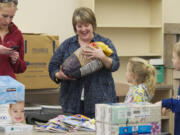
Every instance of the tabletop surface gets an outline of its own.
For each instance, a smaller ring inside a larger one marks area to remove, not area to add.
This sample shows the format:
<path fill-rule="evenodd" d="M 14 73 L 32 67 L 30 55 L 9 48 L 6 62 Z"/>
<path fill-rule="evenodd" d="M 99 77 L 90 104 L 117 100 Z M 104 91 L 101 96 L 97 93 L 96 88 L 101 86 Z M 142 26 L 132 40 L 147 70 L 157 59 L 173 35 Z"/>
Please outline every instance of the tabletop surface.
<path fill-rule="evenodd" d="M 34 132 L 29 132 L 23 133 L 25 132 L 11 133 L 7 134 L 2 132 L 0 132 L 0 135 L 94 135 L 97 133 L 93 132 L 82 132 L 80 131 L 68 133 L 56 133 L 44 132 L 40 132 L 32 131 Z"/>

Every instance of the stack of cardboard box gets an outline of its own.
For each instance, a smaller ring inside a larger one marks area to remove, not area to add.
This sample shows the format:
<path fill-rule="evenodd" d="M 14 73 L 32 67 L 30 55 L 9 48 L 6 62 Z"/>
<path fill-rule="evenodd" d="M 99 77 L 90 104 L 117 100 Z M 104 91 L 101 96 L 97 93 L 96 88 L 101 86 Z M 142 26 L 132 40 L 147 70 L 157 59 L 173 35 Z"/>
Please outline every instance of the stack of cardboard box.
<path fill-rule="evenodd" d="M 25 88 L 24 85 L 14 79 L 9 76 L 0 76 L 0 131 L 3 131 L 7 133 L 17 132 L 32 131 L 33 127 L 32 125 L 27 125 L 25 124 L 24 107 Z"/>
<path fill-rule="evenodd" d="M 136 133 L 137 134 L 160 134 L 161 132 L 161 105 L 159 104 L 141 103 L 135 104 L 137 103 L 126 104 L 128 103 L 115 103 L 113 104 L 98 104 L 97 103 L 95 112 L 96 116 L 95 115 L 96 121 L 96 135 L 112 135 L 116 134 L 120 135 Z"/>

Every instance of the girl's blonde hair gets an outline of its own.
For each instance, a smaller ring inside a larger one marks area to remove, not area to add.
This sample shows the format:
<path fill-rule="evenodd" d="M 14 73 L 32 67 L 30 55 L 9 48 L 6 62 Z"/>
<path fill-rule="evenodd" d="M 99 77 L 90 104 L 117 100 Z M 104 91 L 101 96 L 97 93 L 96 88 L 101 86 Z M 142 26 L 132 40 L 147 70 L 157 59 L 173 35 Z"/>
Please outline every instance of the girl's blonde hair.
<path fill-rule="evenodd" d="M 178 42 L 174 44 L 173 50 L 177 55 L 180 59 L 180 42 Z"/>
<path fill-rule="evenodd" d="M 130 72 L 134 73 L 136 77 L 136 80 L 135 81 L 137 84 L 144 83 L 147 87 L 149 94 L 153 97 L 155 92 L 156 80 L 156 69 L 145 60 L 141 58 L 137 57 L 132 57 L 134 58 L 129 59 L 130 69 L 131 71 Z"/>

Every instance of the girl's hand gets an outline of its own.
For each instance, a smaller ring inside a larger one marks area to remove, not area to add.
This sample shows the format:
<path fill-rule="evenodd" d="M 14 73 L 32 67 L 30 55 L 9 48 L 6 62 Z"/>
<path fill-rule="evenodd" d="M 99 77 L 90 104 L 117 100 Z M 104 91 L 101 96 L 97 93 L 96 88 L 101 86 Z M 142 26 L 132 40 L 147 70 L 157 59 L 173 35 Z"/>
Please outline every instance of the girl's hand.
<path fill-rule="evenodd" d="M 164 106 L 162 109 L 162 114 L 165 115 L 167 111 L 167 110 Z"/>
<path fill-rule="evenodd" d="M 11 50 L 10 54 L 9 55 L 11 59 L 12 64 L 15 64 L 17 61 L 19 57 L 19 52 Z"/>
<path fill-rule="evenodd" d="M 10 48 L 8 48 L 2 45 L 0 45 L 0 54 L 10 54 L 12 49 Z"/>
<path fill-rule="evenodd" d="M 56 78 L 64 80 L 77 80 L 75 78 L 69 77 L 64 74 L 62 70 L 62 66 L 60 66 L 60 68 L 59 72 L 58 72 L 55 74 Z"/>

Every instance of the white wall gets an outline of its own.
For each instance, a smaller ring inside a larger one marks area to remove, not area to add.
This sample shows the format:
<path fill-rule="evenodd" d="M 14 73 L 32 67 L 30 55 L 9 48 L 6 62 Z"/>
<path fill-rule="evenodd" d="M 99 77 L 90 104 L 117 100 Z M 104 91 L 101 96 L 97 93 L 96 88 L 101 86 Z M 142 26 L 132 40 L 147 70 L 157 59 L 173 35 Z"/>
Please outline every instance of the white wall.
<path fill-rule="evenodd" d="M 72 26 L 72 14 L 75 8 L 79 6 L 80 4 L 79 0 L 19 0 L 18 10 L 14 19 L 14 21 L 22 31 L 22 32 L 27 33 L 45 33 L 55 35 L 59 35 L 60 41 L 61 42 L 70 36 L 74 34 Z M 165 23 L 180 23 L 180 0 L 164 0 L 164 19 Z"/>
<path fill-rule="evenodd" d="M 14 20 L 13 20 L 23 33 L 45 33 L 53 35 L 59 35 L 60 41 L 61 42 L 68 37 L 74 34 L 73 28 L 72 25 L 72 15 L 75 8 L 79 6 L 79 0 L 19 0 L 18 9 L 15 16 Z"/>

